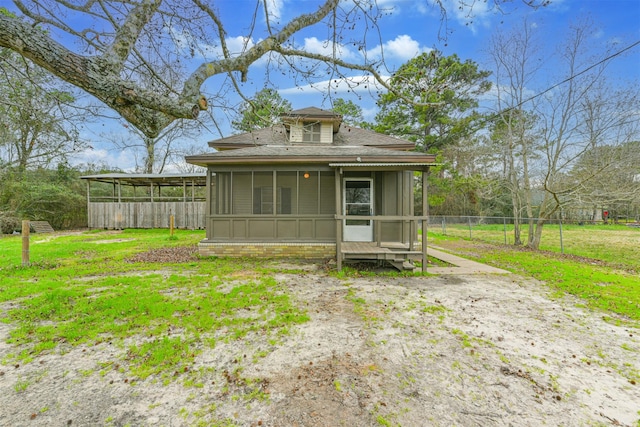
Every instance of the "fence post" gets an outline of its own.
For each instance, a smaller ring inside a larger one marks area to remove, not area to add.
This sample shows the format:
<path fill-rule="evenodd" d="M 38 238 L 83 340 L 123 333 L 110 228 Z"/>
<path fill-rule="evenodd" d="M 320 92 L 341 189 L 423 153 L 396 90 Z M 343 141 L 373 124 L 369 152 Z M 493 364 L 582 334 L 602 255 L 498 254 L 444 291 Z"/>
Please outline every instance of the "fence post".
<path fill-rule="evenodd" d="M 30 241 L 30 220 L 23 220 L 22 223 L 22 266 L 30 266 L 29 240 Z"/>
<path fill-rule="evenodd" d="M 468 216 L 469 233 L 470 239 L 471 241 L 472 237 L 472 231 L 471 218 L 472 217 Z"/>
<path fill-rule="evenodd" d="M 563 232 L 562 225 L 562 221 L 560 218 L 559 223 L 560 241 L 561 253 L 564 254 L 563 239 Z"/>
<path fill-rule="evenodd" d="M 504 244 L 507 245 L 507 234 L 506 221 L 506 217 L 503 217 L 503 224 L 504 240 Z"/>

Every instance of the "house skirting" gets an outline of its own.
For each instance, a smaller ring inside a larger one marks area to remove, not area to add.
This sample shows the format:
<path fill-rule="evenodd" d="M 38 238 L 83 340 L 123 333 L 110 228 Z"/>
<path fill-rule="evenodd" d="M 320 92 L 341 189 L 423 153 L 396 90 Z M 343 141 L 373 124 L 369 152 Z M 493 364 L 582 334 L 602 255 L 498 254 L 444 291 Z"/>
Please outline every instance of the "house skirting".
<path fill-rule="evenodd" d="M 200 255 L 205 256 L 232 257 L 253 257 L 276 258 L 294 258 L 317 259 L 335 258 L 336 254 L 336 243 L 278 243 L 256 242 L 214 242 L 203 240 L 198 245 Z"/>

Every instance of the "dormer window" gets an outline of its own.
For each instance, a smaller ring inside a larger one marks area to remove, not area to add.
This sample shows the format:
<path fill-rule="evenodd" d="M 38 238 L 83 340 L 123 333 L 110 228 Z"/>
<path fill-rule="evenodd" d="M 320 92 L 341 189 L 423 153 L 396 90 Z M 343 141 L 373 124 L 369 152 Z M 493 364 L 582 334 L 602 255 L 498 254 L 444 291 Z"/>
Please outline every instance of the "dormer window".
<path fill-rule="evenodd" d="M 321 123 L 315 122 L 317 123 L 305 123 L 303 126 L 303 142 L 313 142 L 317 143 L 321 142 L 321 130 L 322 128 Z"/>
<path fill-rule="evenodd" d="M 342 120 L 342 116 L 327 110 L 323 110 L 313 107 L 303 109 L 281 114 L 283 123 L 287 130 L 289 135 L 289 141 L 292 143 L 311 143 L 315 144 L 319 143 L 328 144 L 332 144 L 334 140 L 334 134 L 338 132 Z"/>

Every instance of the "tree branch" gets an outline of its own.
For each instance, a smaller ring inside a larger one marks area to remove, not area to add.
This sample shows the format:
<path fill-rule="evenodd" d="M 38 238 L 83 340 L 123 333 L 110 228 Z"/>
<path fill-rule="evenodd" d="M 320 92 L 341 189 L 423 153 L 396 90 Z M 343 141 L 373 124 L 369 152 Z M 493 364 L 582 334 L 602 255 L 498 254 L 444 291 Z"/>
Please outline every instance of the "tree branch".
<path fill-rule="evenodd" d="M 163 0 L 144 0 L 130 11 L 121 27 L 117 29 L 115 38 L 107 50 L 103 53 L 101 61 L 104 61 L 104 68 L 110 67 L 110 74 L 119 73 L 124 67 L 125 62 L 129 56 L 141 32 L 145 26 L 151 19 L 158 9 Z"/>
<path fill-rule="evenodd" d="M 202 64 L 194 72 L 185 83 L 182 93 L 182 98 L 195 98 L 199 95 L 200 88 L 206 79 L 222 72 L 227 72 L 238 71 L 246 75 L 249 66 L 260 58 L 269 51 L 276 51 L 280 48 L 281 44 L 294 34 L 302 29 L 313 25 L 323 20 L 338 4 L 340 0 L 328 0 L 314 13 L 304 14 L 292 20 L 279 32 L 261 41 L 239 56 L 234 58 L 225 58 L 221 60 Z"/>

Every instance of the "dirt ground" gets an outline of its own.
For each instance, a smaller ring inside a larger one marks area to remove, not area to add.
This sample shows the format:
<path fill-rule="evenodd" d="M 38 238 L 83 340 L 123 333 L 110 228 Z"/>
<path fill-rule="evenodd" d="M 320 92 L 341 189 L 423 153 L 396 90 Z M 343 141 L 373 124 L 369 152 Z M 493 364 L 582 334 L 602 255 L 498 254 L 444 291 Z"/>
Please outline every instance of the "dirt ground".
<path fill-rule="evenodd" d="M 280 273 L 275 278 L 309 315 L 311 321 L 293 328 L 277 342 L 258 334 L 212 348 L 202 348 L 190 370 L 193 381 L 178 380 L 165 384 L 153 376 L 141 381 L 129 377 L 129 370 L 105 367 L 104 361 L 118 359 L 126 366 L 126 344 L 108 343 L 59 349 L 24 365 L 0 365 L 0 426 L 224 426 L 228 425 L 251 426 L 550 426 L 639 425 L 640 386 L 636 384 L 640 369 L 640 345 L 638 330 L 603 322 L 602 314 L 584 309 L 574 297 L 555 298 L 545 285 L 516 275 L 447 275 L 409 278 L 367 277 L 342 279 L 329 276 L 320 266 L 309 264 L 305 273 Z M 12 326 L 0 322 L 0 360 L 15 350 L 5 342 Z"/>

